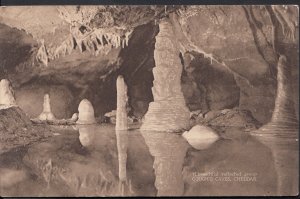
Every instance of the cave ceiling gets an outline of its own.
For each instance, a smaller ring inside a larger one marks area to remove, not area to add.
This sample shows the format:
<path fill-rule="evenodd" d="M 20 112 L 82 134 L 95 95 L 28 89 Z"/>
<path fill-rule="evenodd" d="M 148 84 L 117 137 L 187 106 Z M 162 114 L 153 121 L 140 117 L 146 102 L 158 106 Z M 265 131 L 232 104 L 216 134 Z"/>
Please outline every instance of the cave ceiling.
<path fill-rule="evenodd" d="M 292 57 L 298 54 L 298 34 L 299 12 L 297 6 L 208 6 L 204 5 L 196 6 L 177 6 L 149 5 L 136 6 L 122 5 L 104 5 L 102 6 L 27 6 L 1 7 L 0 18 L 0 34 L 1 50 L 0 54 L 2 69 L 0 73 L 2 77 L 9 76 L 15 86 L 19 86 L 39 77 L 50 77 L 62 83 L 75 83 L 72 79 L 82 77 L 82 85 L 77 82 L 79 87 L 94 78 L 103 78 L 124 65 L 124 58 L 122 54 L 130 55 L 121 52 L 126 50 L 135 31 L 142 26 L 157 30 L 157 25 L 162 17 L 169 17 L 173 23 L 175 32 L 181 45 L 181 53 L 194 52 L 201 53 L 213 63 L 251 81 L 258 75 L 277 72 L 275 68 L 279 53 L 285 53 Z M 140 63 L 126 63 L 126 65 L 135 64 L 137 68 L 148 61 L 141 58 Z M 151 36 L 145 38 L 155 41 L 155 31 L 150 31 Z M 291 59 L 293 65 L 297 65 L 298 59 Z M 148 56 L 149 62 L 153 64 L 153 59 Z M 153 41 L 148 41 L 144 44 L 150 43 L 153 47 Z M 71 73 L 74 76 L 68 77 Z"/>

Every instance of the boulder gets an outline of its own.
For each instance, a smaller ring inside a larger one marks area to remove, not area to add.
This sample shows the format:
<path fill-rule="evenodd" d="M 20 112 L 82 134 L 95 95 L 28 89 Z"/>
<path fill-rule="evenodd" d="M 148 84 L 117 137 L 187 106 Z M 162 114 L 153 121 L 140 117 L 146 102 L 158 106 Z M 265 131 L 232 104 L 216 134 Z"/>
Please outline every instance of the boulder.
<path fill-rule="evenodd" d="M 182 135 L 192 147 L 198 150 L 202 150 L 207 148 L 212 144 L 219 139 L 219 137 L 217 133 L 212 129 L 206 126 L 197 125 L 188 131 L 185 131 Z"/>

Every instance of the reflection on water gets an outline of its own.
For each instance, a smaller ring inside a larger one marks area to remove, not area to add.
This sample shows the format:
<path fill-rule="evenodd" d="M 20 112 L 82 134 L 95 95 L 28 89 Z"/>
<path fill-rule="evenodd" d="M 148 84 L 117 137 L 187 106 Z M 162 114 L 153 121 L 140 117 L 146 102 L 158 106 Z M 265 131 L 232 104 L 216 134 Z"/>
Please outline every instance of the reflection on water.
<path fill-rule="evenodd" d="M 184 191 L 184 184 L 182 174 L 182 167 L 188 146 L 187 142 L 179 135 L 170 133 L 162 132 L 156 132 L 146 131 L 142 133 L 150 152 L 154 159 L 154 163 L 153 167 L 155 171 L 155 175 L 156 179 L 155 181 L 155 185 L 158 191 L 156 196 L 181 196 Z"/>
<path fill-rule="evenodd" d="M 272 154 L 274 159 L 274 165 L 275 165 L 278 178 L 277 183 L 277 189 L 276 194 L 281 196 L 286 195 L 297 195 L 299 192 L 299 143 L 298 138 L 299 140 L 298 133 L 300 132 L 294 131 L 275 131 L 277 130 L 269 131 L 259 131 L 254 132 L 253 134 L 260 142 L 267 146 L 272 150 Z"/>
<path fill-rule="evenodd" d="M 254 136 L 240 131 L 238 136 L 225 136 L 208 147 L 197 150 L 189 145 L 181 135 L 173 133 L 141 131 L 137 129 L 126 131 L 116 131 L 112 125 L 77 125 L 77 130 L 67 129 L 57 130 L 60 135 L 55 136 L 44 142 L 33 144 L 21 153 L 17 151 L 0 155 L 0 172 L 9 169 L 16 180 L 9 180 L 9 175 L 1 175 L 0 194 L 4 196 L 163 196 L 167 195 L 174 196 L 247 195 L 292 195 L 297 193 L 298 181 L 298 141 L 280 136 Z"/>

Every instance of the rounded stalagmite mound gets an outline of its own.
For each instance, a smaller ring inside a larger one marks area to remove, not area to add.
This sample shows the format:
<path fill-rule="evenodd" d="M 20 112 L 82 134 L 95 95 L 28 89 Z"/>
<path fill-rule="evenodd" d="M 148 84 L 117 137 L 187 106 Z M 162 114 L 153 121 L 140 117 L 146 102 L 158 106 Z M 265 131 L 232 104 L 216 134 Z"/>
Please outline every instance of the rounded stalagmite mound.
<path fill-rule="evenodd" d="M 97 123 L 94 114 L 94 109 L 90 101 L 86 99 L 83 99 L 80 103 L 78 109 L 79 113 L 78 115 L 78 119 L 76 123 L 77 124 L 93 124 Z"/>

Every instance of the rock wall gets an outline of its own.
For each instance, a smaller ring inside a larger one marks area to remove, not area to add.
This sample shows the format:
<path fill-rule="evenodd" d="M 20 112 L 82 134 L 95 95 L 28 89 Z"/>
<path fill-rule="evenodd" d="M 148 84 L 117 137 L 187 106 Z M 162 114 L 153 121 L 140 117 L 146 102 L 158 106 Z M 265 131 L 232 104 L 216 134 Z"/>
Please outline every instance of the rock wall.
<path fill-rule="evenodd" d="M 154 53 L 155 64 L 156 66 L 153 70 L 154 80 L 152 90 L 154 101 L 149 104 L 148 112 L 146 113 L 144 122 L 140 129 L 144 130 L 169 131 L 179 131 L 188 128 L 189 124 L 189 111 L 185 103 L 184 97 L 181 90 L 181 79 L 182 67 L 179 56 L 179 52 L 172 26 L 168 20 L 164 20 L 159 24 L 160 31 L 156 37 L 156 41 Z"/>
<path fill-rule="evenodd" d="M 199 109 L 204 113 L 210 110 L 220 110 L 228 108 L 232 108 L 239 105 L 240 89 L 236 83 L 234 75 L 225 68 L 215 64 L 211 64 L 210 60 L 206 58 L 201 54 L 194 52 L 186 52 L 183 56 L 184 68 L 185 70 L 182 77 L 182 89 L 188 106 L 191 111 Z"/>

